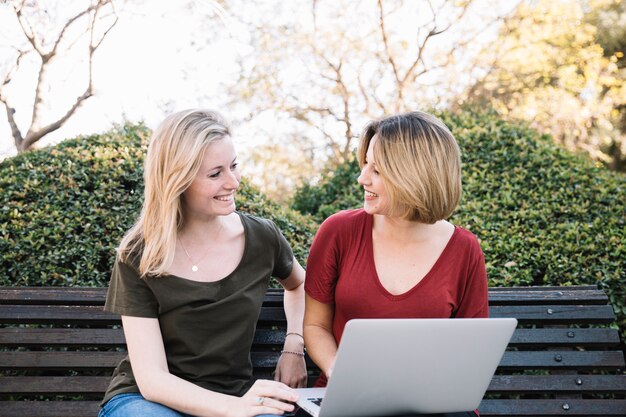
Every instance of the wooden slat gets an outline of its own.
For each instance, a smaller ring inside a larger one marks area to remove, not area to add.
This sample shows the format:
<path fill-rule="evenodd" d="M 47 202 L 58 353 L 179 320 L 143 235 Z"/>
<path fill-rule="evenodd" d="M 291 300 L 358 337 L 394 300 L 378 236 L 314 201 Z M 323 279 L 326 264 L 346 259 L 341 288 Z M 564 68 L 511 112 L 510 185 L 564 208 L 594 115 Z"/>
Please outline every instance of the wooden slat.
<path fill-rule="evenodd" d="M 615 321 L 615 316 L 611 305 L 552 305 L 540 306 L 534 305 L 532 306 L 493 306 L 489 308 L 489 313 L 492 318 L 512 317 L 517 318 L 521 324 L 566 324 L 570 323 L 583 324 L 607 324 Z"/>
<path fill-rule="evenodd" d="M 490 304 L 496 305 L 507 304 L 543 304 L 550 303 L 557 304 L 564 303 L 569 304 L 573 303 L 590 304 L 605 304 L 609 301 L 606 294 L 595 286 L 581 286 L 567 287 L 489 287 L 489 296 Z M 78 305 L 103 305 L 106 296 L 107 288 L 77 287 L 1 287 L 0 292 L 0 304 L 43 304 L 50 305 L 55 304 Z M 269 304 L 282 304 L 282 290 L 272 288 L 267 291 L 265 302 Z"/>
<path fill-rule="evenodd" d="M 26 395 L 43 394 L 103 394 L 110 383 L 111 376 L 81 376 L 59 377 L 41 376 L 33 377 L 26 376 L 12 377 L 2 376 L 0 386 L 0 394 Z"/>
<path fill-rule="evenodd" d="M 574 351 L 506 351 L 499 365 L 500 370 L 539 369 L 576 369 L 580 370 L 603 369 L 612 369 L 624 367 L 624 354 L 620 351 L 584 351 L 582 352 Z"/>
<path fill-rule="evenodd" d="M 286 331 L 283 329 L 262 329 L 258 328 L 255 333 L 253 345 L 262 346 L 275 346 L 282 347 L 284 343 Z"/>
<path fill-rule="evenodd" d="M 537 369 L 578 369 L 582 370 L 619 368 L 624 366 L 624 358 L 622 351 L 598 351 L 578 352 L 566 351 L 534 352 L 505 352 L 499 366 L 500 370 Z M 32 368 L 43 369 L 109 369 L 115 367 L 120 360 L 126 356 L 125 352 L 60 351 L 51 351 L 47 352 L 0 352 L 0 369 L 28 369 Z M 252 359 L 255 367 L 274 367 L 278 358 L 278 352 L 252 352 Z M 556 359 L 560 357 L 560 362 Z"/>
<path fill-rule="evenodd" d="M 73 352 L 64 351 L 58 352 L 54 351 L 44 352 L 23 352 L 0 352 L 0 369 L 38 369 L 45 370 L 64 369 L 87 370 L 112 369 L 126 356 L 126 352 L 104 352 L 100 351 L 94 352 L 87 351 Z"/>
<path fill-rule="evenodd" d="M 126 345 L 122 329 L 84 329 L 10 327 L 8 328 L 0 328 L 0 346 L 63 346 L 72 347 L 95 346 L 108 347 Z M 510 346 L 517 347 L 573 346 L 582 347 L 609 347 L 619 345 L 619 334 L 616 329 L 600 328 L 587 328 L 545 329 L 516 329 L 511 339 Z M 283 329 L 268 329 L 258 328 L 255 335 L 254 344 L 261 345 L 279 345 L 283 343 L 285 334 Z"/>
<path fill-rule="evenodd" d="M 94 325 L 106 325 L 121 324 L 120 315 L 104 312 L 101 306 L 61 306 L 39 305 L 0 305 L 0 322 L 7 324 L 57 324 Z M 283 307 L 264 307 L 261 311 L 259 320 L 261 323 L 266 322 L 270 324 L 287 322 L 286 320 Z"/>
<path fill-rule="evenodd" d="M 23 347 L 44 346 L 54 347 L 58 346 L 75 347 L 84 347 L 88 346 L 101 347 L 108 347 L 125 346 L 125 340 L 122 328 L 114 329 L 88 329 L 58 328 L 21 328 L 0 328 L 0 346 L 14 347 L 19 346 Z"/>
<path fill-rule="evenodd" d="M 0 416 L 5 417 L 93 417 L 97 416 L 99 409 L 99 401 L 27 401 L 29 402 L 0 401 Z"/>
<path fill-rule="evenodd" d="M 63 370 L 67 369 L 78 370 L 106 370 L 114 368 L 126 355 L 126 352 L 78 351 L 23 352 L 0 352 L 0 369 L 17 370 L 35 369 L 40 370 Z M 279 352 L 252 352 L 251 355 L 252 362 L 254 367 L 263 368 L 270 368 L 275 367 L 279 356 Z"/>
<path fill-rule="evenodd" d="M 71 347 L 125 347 L 125 337 L 122 329 L 79 329 L 57 328 L 20 328 L 0 328 L 0 346 L 15 347 L 33 347 L 37 346 L 56 347 L 60 346 Z M 253 344 L 260 346 L 282 346 L 285 338 L 285 331 L 280 329 L 257 329 Z"/>
<path fill-rule="evenodd" d="M 47 304 L 84 305 L 104 305 L 104 302 L 108 288 L 75 287 L 2 287 L 0 290 L 0 304 Z"/>
<path fill-rule="evenodd" d="M 619 334 L 616 329 L 600 328 L 550 328 L 548 329 L 541 328 L 537 329 L 516 329 L 508 346 L 521 347 L 530 347 L 537 348 L 549 346 L 606 347 L 616 346 L 619 345 Z"/>
<path fill-rule="evenodd" d="M 493 393 L 542 393 L 546 392 L 569 393 L 591 392 L 602 393 L 617 393 L 626 391 L 626 375 L 495 375 L 489 385 L 488 392 Z"/>
<path fill-rule="evenodd" d="M 565 415 L 588 416 L 626 416 L 626 400 L 587 400 L 569 399 L 567 400 L 484 400 L 478 408 L 482 416 L 554 416 Z M 99 409 L 99 401 L 46 401 L 20 402 L 0 401 L 0 415 L 6 417 L 95 417 Z"/>
<path fill-rule="evenodd" d="M 119 315 L 110 313 L 103 311 L 101 306 L 59 306 L 37 305 L 0 305 L 0 319 L 2 323 L 11 324 L 15 323 L 28 324 L 80 324 L 109 325 L 121 323 Z"/>
<path fill-rule="evenodd" d="M 489 305 L 523 305 L 546 304 L 608 304 L 608 297 L 603 291 L 596 288 L 590 289 L 582 289 L 574 287 L 559 287 L 543 288 L 539 290 L 535 287 L 524 287 L 520 288 L 489 288 Z"/>
<path fill-rule="evenodd" d="M 489 308 L 490 316 L 494 318 L 509 317 L 517 318 L 521 324 L 568 324 L 572 323 L 581 324 L 607 324 L 615 321 L 615 317 L 612 307 L 608 305 L 535 305 L 531 306 L 492 306 Z M 260 320 L 281 322 L 285 320 L 284 312 L 281 307 L 264 307 L 262 311 Z"/>
<path fill-rule="evenodd" d="M 495 375 L 488 388 L 488 393 L 545 393 L 549 392 L 560 393 L 616 393 L 623 392 L 626 385 L 626 375 Z M 25 395 L 30 395 L 46 393 L 51 394 L 103 394 L 111 381 L 109 376 L 76 376 L 64 377 L 42 376 L 31 377 L 27 376 L 11 377 L 4 376 L 0 385 L 0 394 Z M 271 377 L 271 371 L 254 373 L 257 378 L 263 377 L 267 378 Z"/>
<path fill-rule="evenodd" d="M 106 298 L 107 288 L 94 287 L 0 287 L 0 304 L 9 305 L 13 304 L 22 305 L 84 305 L 103 306 Z M 282 305 L 283 299 L 283 290 L 270 288 L 267 292 L 263 302 L 269 306 L 274 305 L 278 306 Z"/>
<path fill-rule="evenodd" d="M 593 399 L 589 400 L 579 399 L 548 399 L 544 400 L 483 400 L 479 407 L 480 416 L 493 416 L 497 415 L 514 416 L 555 416 L 564 415 L 587 416 L 626 416 L 626 400 L 611 400 Z"/>
<path fill-rule="evenodd" d="M 517 318 L 523 324 L 566 324 L 570 323 L 583 324 L 603 324 L 615 321 L 615 316 L 612 307 L 608 305 L 550 305 L 542 306 L 535 305 L 531 306 L 493 306 L 489 308 L 490 316 L 494 318 L 509 317 Z M 261 315 L 261 320 L 273 321 L 280 322 L 285 320 L 284 312 L 282 308 L 273 308 L 263 308 Z"/>
<path fill-rule="evenodd" d="M 19 323 L 26 324 L 89 324 L 104 325 L 119 324 L 120 320 L 118 315 L 102 311 L 101 306 L 65 306 L 31 305 L 0 305 L 0 322 L 7 324 Z M 610 305 L 591 305 L 587 306 L 561 305 L 550 305 L 548 306 L 496 306 L 490 307 L 490 316 L 495 318 L 502 317 L 515 317 L 522 323 L 537 323 L 558 324 L 577 323 L 581 324 L 610 323 L 616 319 Z M 282 307 L 264 307 L 261 312 L 260 322 L 281 323 L 285 321 L 284 311 Z"/>

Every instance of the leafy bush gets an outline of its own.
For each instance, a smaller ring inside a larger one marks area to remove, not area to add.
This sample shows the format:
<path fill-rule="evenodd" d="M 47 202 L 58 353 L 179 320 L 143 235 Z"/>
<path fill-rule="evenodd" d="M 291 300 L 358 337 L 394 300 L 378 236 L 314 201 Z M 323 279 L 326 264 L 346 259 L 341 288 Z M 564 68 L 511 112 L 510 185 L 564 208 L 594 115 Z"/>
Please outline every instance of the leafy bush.
<path fill-rule="evenodd" d="M 124 125 L 104 134 L 77 138 L 46 149 L 26 153 L 0 162 L 0 270 L 4 272 L 0 277 L 0 285 L 69 286 L 107 286 L 116 248 L 122 236 L 138 217 L 143 195 L 143 160 L 150 132 L 143 125 Z M 269 218 L 275 221 L 291 242 L 294 252 L 300 261 L 305 261 L 313 231 L 311 219 L 269 201 L 255 189 L 243 183 L 238 198 L 239 210 Z"/>
<path fill-rule="evenodd" d="M 350 161 L 338 166 L 333 170 L 327 172 L 323 175 L 319 185 L 314 185 L 306 183 L 296 191 L 292 199 L 291 206 L 294 210 L 304 213 L 312 215 L 320 222 L 332 214 L 340 210 L 358 207 L 363 203 L 362 187 L 358 184 L 356 179 L 361 171 L 355 158 Z"/>
<path fill-rule="evenodd" d="M 437 114 L 451 129 L 458 141 L 463 154 L 463 201 L 450 220 L 454 223 L 466 227 L 479 237 L 486 258 L 490 286 L 597 284 L 607 291 L 622 331 L 626 330 L 626 177 L 596 166 L 581 156 L 572 154 L 554 146 L 551 140 L 522 125 L 505 123 L 494 114 L 468 110 L 454 114 L 446 112 Z M 354 160 L 322 178 L 318 186 L 306 185 L 296 192 L 292 207 L 315 216 L 320 221 L 332 213 L 347 207 L 360 207 L 362 199 L 362 188 L 355 186 L 359 170 Z"/>

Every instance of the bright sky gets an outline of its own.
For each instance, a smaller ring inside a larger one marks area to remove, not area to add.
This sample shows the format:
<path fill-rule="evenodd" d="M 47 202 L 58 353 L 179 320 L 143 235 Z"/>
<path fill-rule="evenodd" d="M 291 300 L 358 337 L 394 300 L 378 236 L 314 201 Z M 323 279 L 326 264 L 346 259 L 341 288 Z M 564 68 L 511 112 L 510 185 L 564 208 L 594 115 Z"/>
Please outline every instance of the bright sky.
<path fill-rule="evenodd" d="M 212 0 L 126 0 L 118 10 L 119 20 L 96 53 L 94 76 L 95 96 L 87 100 L 63 127 L 45 137 L 39 145 L 53 143 L 82 134 L 98 133 L 110 129 L 113 123 L 144 121 L 151 128 L 155 127 L 167 113 L 189 107 L 207 107 L 222 110 L 229 118 L 228 109 L 222 109 L 224 101 L 223 85 L 232 81 L 235 74 L 234 59 L 247 51 L 245 28 L 238 28 L 225 16 L 210 19 L 211 24 L 222 23 L 221 39 L 193 39 L 199 34 L 206 33 L 207 16 L 216 17 L 220 15 Z M 86 85 L 84 61 L 68 55 L 48 76 L 56 87 L 47 94 L 53 99 L 46 104 L 44 124 L 57 119 L 83 91 Z M 31 72 L 22 71 L 12 82 L 8 95 L 10 102 L 17 110 L 16 117 L 21 129 L 25 131 L 30 118 L 35 72 L 33 65 Z M 11 59 L 13 46 L 26 40 L 15 35 L 20 33 L 9 5 L 3 2 L 0 5 L 0 79 L 4 77 L 7 62 Z M 0 104 L 0 159 L 14 154 L 12 138 L 3 108 Z M 60 4 L 64 12 L 73 7 L 84 7 L 84 0 L 38 0 L 45 4 Z M 499 0 L 499 5 L 511 5 L 511 0 Z M 248 146 L 254 139 L 248 138 Z M 310 1 L 302 2 L 309 7 Z"/>
<path fill-rule="evenodd" d="M 237 33 L 229 33 L 221 40 L 194 51 L 192 34 L 201 22 L 178 1 L 152 0 L 148 1 L 128 1 L 119 12 L 120 19 L 96 53 L 94 77 L 95 96 L 87 100 L 63 127 L 45 137 L 40 143 L 47 144 L 78 135 L 106 131 L 115 123 L 125 120 L 136 121 L 143 120 L 151 127 L 155 127 L 165 115 L 172 110 L 198 106 L 216 107 L 220 105 L 219 86 L 232 72 L 227 65 L 244 46 L 236 43 Z M 50 122 L 52 115 L 56 116 L 85 89 L 86 84 L 84 62 L 69 61 L 60 65 L 60 72 L 50 74 L 51 80 L 60 84 L 62 93 L 54 95 L 46 114 L 50 116 L 43 122 Z M 18 122 L 23 130 L 29 121 L 35 73 L 31 72 L 28 76 L 15 78 L 12 87 L 17 94 L 9 94 L 10 103 L 16 108 Z M 0 63 L 4 65 L 10 52 L 6 47 L 14 44 L 16 29 L 8 29 L 16 23 L 7 4 L 0 6 Z M 0 106 L 0 158 L 13 154 L 11 133 L 4 112 L 4 106 Z M 216 15 L 210 0 L 195 0 L 195 11 L 204 9 L 205 15 Z"/>

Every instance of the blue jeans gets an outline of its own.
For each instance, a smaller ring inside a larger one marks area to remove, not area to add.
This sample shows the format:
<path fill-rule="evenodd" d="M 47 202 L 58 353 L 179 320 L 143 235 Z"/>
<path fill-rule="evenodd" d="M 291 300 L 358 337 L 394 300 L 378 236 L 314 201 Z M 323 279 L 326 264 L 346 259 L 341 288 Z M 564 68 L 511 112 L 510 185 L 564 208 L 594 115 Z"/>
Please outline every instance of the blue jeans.
<path fill-rule="evenodd" d="M 129 393 L 125 394 L 119 394 L 110 399 L 99 411 L 98 417 L 142 417 L 146 416 L 153 417 L 194 417 L 177 411 L 176 411 L 161 404 L 149 401 L 143 398 L 142 394 L 136 393 Z M 260 415 L 256 417 L 268 416 L 269 417 L 276 417 L 273 415 Z"/>
<path fill-rule="evenodd" d="M 128 393 L 124 394 L 119 394 L 110 399 L 99 411 L 98 417 L 138 417 L 142 416 L 161 417 L 192 417 L 186 414 L 178 412 L 161 404 L 149 401 L 143 398 L 142 394 L 136 393 Z"/>

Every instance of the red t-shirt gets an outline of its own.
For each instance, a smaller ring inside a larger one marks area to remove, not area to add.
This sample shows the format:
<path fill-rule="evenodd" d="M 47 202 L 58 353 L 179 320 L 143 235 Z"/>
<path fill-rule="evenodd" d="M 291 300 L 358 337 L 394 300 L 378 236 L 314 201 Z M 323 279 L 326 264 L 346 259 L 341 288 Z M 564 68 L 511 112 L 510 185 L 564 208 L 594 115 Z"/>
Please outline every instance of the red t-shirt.
<path fill-rule="evenodd" d="M 339 344 L 346 321 L 356 318 L 465 318 L 488 317 L 488 304 L 487 281 L 484 257 L 477 239 L 471 232 L 456 226 L 453 235 L 429 272 L 412 288 L 403 294 L 395 295 L 388 292 L 381 284 L 375 268 L 373 253 L 372 236 L 373 217 L 361 209 L 341 211 L 331 216 L 323 222 L 314 239 L 307 263 L 305 286 L 306 293 L 317 301 L 327 304 L 334 304 L 333 334 Z M 326 378 L 322 375 L 315 386 L 325 386 Z"/>

